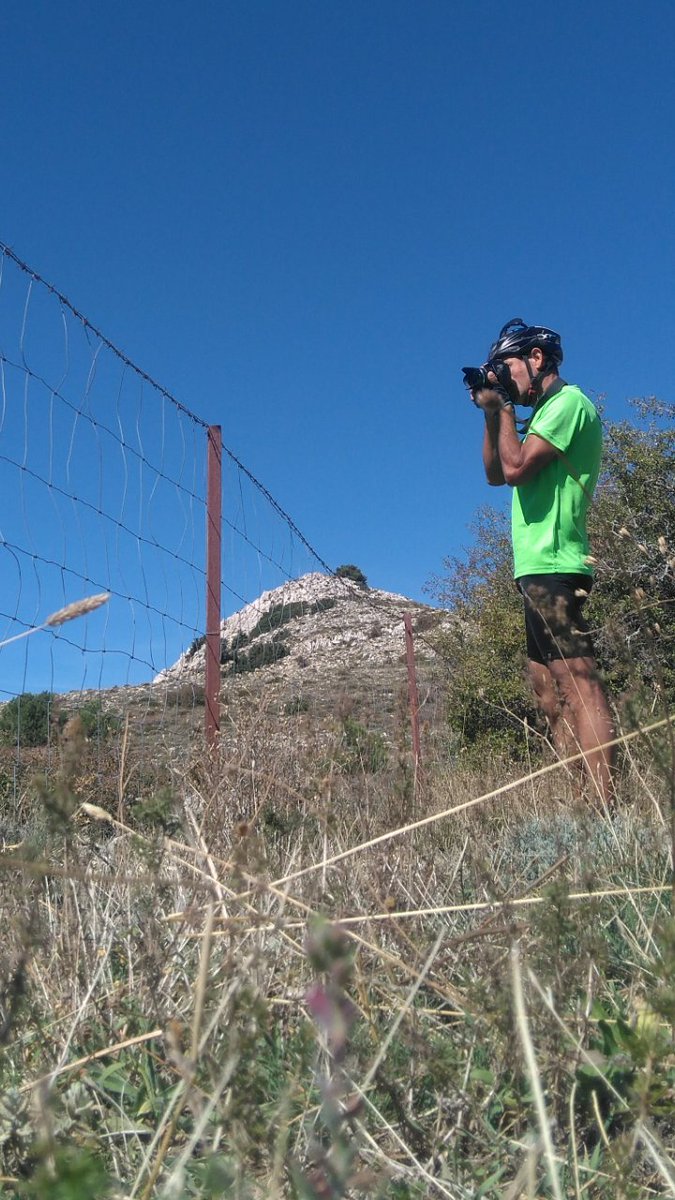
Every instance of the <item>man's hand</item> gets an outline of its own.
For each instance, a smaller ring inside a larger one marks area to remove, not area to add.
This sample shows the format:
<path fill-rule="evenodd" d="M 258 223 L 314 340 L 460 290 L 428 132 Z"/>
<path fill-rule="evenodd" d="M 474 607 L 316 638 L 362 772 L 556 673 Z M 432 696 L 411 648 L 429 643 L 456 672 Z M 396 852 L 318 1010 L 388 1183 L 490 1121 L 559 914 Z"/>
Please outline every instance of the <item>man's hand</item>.
<path fill-rule="evenodd" d="M 506 392 L 493 389 L 484 389 L 477 390 L 474 394 L 474 401 L 478 407 L 482 409 L 485 413 L 496 413 L 502 409 L 506 404 L 512 404 Z"/>

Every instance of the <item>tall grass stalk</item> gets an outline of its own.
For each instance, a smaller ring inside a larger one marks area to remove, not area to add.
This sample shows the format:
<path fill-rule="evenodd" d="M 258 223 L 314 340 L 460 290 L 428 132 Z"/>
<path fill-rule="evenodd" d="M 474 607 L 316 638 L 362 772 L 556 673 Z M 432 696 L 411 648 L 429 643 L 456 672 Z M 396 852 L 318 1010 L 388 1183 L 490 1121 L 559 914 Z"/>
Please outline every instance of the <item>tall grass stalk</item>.
<path fill-rule="evenodd" d="M 110 593 L 99 593 L 69 604 L 51 614 L 40 624 L 27 629 L 20 633 L 0 641 L 0 648 L 45 630 L 58 627 L 63 624 L 86 615 L 107 603 L 110 598 Z"/>
<path fill-rule="evenodd" d="M 547 1112 L 542 1083 L 527 1018 L 520 965 L 520 951 L 518 943 L 514 942 L 511 951 L 512 977 L 516 1023 L 524 1053 L 529 1077 L 533 1092 L 541 1139 L 543 1144 L 550 1182 L 556 1200 L 564 1200 L 555 1160 L 549 1113 Z"/>

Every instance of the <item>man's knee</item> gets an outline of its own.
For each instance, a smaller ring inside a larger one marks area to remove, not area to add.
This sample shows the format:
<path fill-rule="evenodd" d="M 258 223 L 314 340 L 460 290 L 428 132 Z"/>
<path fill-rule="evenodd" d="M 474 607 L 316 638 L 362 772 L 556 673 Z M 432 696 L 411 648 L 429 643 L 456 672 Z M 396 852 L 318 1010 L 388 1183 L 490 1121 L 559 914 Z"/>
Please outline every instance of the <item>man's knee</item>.
<path fill-rule="evenodd" d="M 582 705 L 586 705 L 592 700 L 597 700 L 601 695 L 604 701 L 604 691 L 594 659 L 589 657 L 554 660 L 550 664 L 550 671 L 563 705 L 575 709 Z"/>
<path fill-rule="evenodd" d="M 528 659 L 528 674 L 537 704 L 549 722 L 554 723 L 559 714 L 559 697 L 554 680 L 548 668 L 544 664 Z"/>

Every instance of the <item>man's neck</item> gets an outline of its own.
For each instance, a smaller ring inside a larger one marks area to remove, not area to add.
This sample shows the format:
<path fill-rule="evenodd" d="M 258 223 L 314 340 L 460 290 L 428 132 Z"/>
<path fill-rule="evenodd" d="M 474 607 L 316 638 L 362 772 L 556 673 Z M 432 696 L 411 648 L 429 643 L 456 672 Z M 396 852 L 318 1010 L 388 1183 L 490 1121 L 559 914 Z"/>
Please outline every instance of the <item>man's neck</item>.
<path fill-rule="evenodd" d="M 541 389 L 540 398 L 543 399 L 547 394 L 551 387 L 560 380 L 558 373 L 550 373 L 545 376 L 541 382 Z"/>

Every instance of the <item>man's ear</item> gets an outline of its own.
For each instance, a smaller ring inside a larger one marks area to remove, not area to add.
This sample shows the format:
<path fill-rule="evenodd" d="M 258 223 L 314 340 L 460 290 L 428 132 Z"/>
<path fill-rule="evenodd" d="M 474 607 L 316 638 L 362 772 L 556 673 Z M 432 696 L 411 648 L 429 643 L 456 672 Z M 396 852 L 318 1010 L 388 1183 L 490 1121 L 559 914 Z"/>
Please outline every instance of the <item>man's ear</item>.
<path fill-rule="evenodd" d="M 541 370 L 545 357 L 541 347 L 534 347 L 530 354 L 530 358 L 532 362 L 536 372 Z"/>

